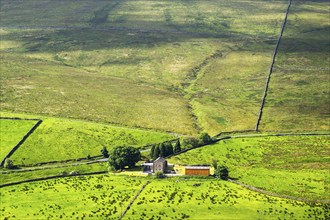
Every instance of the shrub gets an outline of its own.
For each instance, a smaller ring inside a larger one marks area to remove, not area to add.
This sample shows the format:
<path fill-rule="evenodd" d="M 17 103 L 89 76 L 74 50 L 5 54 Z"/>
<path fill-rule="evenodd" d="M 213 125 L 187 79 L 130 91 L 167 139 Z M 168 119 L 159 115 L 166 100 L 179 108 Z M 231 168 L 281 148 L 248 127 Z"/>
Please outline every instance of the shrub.
<path fill-rule="evenodd" d="M 159 179 L 165 178 L 165 176 L 163 172 L 159 171 L 158 171 L 156 173 L 155 171 L 155 176 L 158 180 Z"/>
<path fill-rule="evenodd" d="M 219 166 L 221 167 L 217 167 L 217 169 L 215 171 L 215 176 L 223 180 L 228 180 L 229 176 L 229 172 L 227 167 L 223 166 Z"/>
<path fill-rule="evenodd" d="M 213 141 L 209 134 L 205 132 L 202 132 L 200 135 L 199 139 L 199 143 L 203 145 L 204 144 L 212 143 Z"/>
<path fill-rule="evenodd" d="M 187 137 L 189 138 L 184 138 L 183 140 L 183 144 L 185 147 L 186 148 L 193 148 L 198 147 L 199 144 L 197 139 L 192 137 Z"/>
<path fill-rule="evenodd" d="M 15 166 L 12 160 L 8 158 L 6 158 L 4 164 L 4 168 L 10 169 L 14 169 L 15 167 Z"/>
<path fill-rule="evenodd" d="M 109 158 L 109 155 L 108 151 L 106 147 L 103 147 L 101 151 L 101 153 L 104 157 L 105 158 Z"/>

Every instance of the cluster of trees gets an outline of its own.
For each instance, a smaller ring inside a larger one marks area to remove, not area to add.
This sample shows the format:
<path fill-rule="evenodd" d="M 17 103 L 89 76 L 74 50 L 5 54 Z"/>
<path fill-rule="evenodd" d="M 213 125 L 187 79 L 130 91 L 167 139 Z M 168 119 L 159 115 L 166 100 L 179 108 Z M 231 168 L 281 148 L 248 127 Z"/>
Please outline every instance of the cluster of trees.
<path fill-rule="evenodd" d="M 164 157 L 174 154 L 172 153 L 176 153 L 181 152 L 181 145 L 179 140 L 177 140 L 174 146 L 169 142 L 162 143 L 157 145 L 153 145 L 151 149 L 150 156 L 153 160 L 157 159 L 160 156 Z"/>
<path fill-rule="evenodd" d="M 202 132 L 199 137 L 199 138 L 190 137 L 183 139 L 183 144 L 185 147 L 186 148 L 195 148 L 199 146 L 209 144 L 214 142 L 214 141 L 207 132 Z"/>

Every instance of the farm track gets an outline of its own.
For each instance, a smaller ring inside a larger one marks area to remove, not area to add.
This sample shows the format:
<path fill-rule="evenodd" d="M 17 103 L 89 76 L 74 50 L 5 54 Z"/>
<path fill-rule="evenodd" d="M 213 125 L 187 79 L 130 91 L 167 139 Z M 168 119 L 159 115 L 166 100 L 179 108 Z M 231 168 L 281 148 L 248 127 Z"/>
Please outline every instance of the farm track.
<path fill-rule="evenodd" d="M 20 173 L 21 172 L 29 172 L 33 171 L 42 170 L 58 168 L 70 167 L 82 165 L 86 165 L 90 164 L 106 162 L 104 159 L 99 159 L 99 160 L 83 162 L 75 163 L 69 163 L 60 165 L 48 166 L 37 166 L 26 168 L 18 169 L 16 170 L 2 171 L 1 174 Z"/>
<path fill-rule="evenodd" d="M 257 188 L 253 186 L 248 185 L 237 181 L 235 180 L 229 179 L 228 181 L 236 184 L 241 186 L 245 188 L 262 194 L 269 195 L 274 197 L 278 197 L 286 199 L 294 200 L 303 202 L 314 203 L 321 203 L 330 204 L 330 200 L 311 200 L 303 198 L 290 196 L 286 195 L 284 195 L 272 192 Z"/>
<path fill-rule="evenodd" d="M 94 175 L 105 174 L 109 171 L 99 171 L 97 172 L 93 172 L 80 174 L 68 175 L 59 175 L 44 177 L 32 179 L 29 179 L 21 181 L 8 183 L 0 185 L 0 188 L 16 185 L 18 185 L 20 184 L 34 182 L 47 180 L 61 178 L 68 177 L 83 176 Z"/>
<path fill-rule="evenodd" d="M 261 104 L 255 128 L 256 131 L 259 131 L 259 126 L 261 121 L 263 109 L 265 104 L 270 82 L 271 76 L 272 74 L 275 61 L 278 50 L 285 27 L 286 23 L 287 23 L 287 19 L 292 1 L 293 0 L 289 0 L 288 6 L 286 10 L 285 16 L 282 25 L 280 33 L 278 37 L 277 43 L 275 48 L 274 51 L 268 77 L 266 83 L 265 87 L 264 94 Z"/>

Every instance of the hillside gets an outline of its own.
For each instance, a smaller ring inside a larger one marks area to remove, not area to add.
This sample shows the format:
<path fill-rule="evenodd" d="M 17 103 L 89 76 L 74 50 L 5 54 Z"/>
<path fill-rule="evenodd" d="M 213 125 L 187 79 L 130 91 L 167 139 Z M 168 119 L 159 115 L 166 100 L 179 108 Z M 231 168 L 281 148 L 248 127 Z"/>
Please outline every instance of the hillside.
<path fill-rule="evenodd" d="M 217 219 L 329 219 L 330 109 L 329 95 L 330 47 L 330 3 L 322 0 L 230 0 L 134 0 L 26 0 L 22 1 L 0 0 L 0 134 L 1 160 L 10 157 L 15 169 L 0 168 L 1 219 L 22 219 L 46 218 L 51 219 Z M 215 161 L 229 169 L 231 181 L 224 181 L 217 178 L 180 176 L 157 179 L 142 174 L 140 164 L 151 159 L 151 146 L 161 144 L 174 145 L 178 140 L 183 150 L 167 159 L 180 174 L 184 165 L 212 165 Z M 109 173 L 109 165 L 100 152 L 105 146 L 109 151 L 118 146 L 132 146 L 140 151 L 142 158 L 137 167 Z M 206 132 L 212 136 L 212 143 L 198 143 L 198 137 Z M 31 132 L 38 119 L 39 125 Z"/>

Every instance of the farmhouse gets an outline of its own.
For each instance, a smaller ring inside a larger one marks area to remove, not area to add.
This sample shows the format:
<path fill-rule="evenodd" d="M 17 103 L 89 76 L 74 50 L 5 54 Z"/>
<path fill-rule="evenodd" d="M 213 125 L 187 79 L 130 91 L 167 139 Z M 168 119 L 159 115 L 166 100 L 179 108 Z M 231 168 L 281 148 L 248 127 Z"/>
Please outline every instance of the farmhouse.
<path fill-rule="evenodd" d="M 186 166 L 185 169 L 185 175 L 190 175 L 205 176 L 209 176 L 210 174 L 210 167 L 208 166 Z"/>
<path fill-rule="evenodd" d="M 145 163 L 141 165 L 144 166 L 144 172 L 150 172 L 154 173 L 158 171 L 165 173 L 166 172 L 169 165 L 166 160 L 162 157 L 160 156 L 152 163 Z"/>
<path fill-rule="evenodd" d="M 153 163 L 153 172 L 155 172 L 159 171 L 165 173 L 165 172 L 167 168 L 167 161 L 162 157 L 158 157 Z"/>

